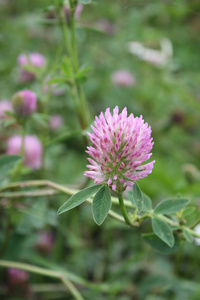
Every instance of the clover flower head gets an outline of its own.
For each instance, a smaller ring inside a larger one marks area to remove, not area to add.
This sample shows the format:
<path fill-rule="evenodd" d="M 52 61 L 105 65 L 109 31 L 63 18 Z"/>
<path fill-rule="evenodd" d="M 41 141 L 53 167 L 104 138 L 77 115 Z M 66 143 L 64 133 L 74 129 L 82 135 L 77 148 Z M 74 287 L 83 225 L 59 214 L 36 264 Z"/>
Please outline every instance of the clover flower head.
<path fill-rule="evenodd" d="M 36 94 L 33 92 L 29 90 L 24 90 L 16 93 L 13 97 L 12 102 L 14 110 L 17 116 L 22 117 L 27 117 L 37 110 L 37 101 Z"/>
<path fill-rule="evenodd" d="M 110 108 L 106 108 L 105 117 L 101 111 L 100 118 L 96 117 L 96 121 L 94 123 L 96 127 L 91 126 L 93 133 L 88 133 L 89 136 L 94 146 L 88 146 L 86 152 L 92 157 L 87 159 L 90 164 L 86 166 L 89 170 L 84 173 L 85 176 L 94 180 L 96 184 L 104 183 L 108 185 L 113 191 L 122 192 L 128 187 L 132 187 L 134 185 L 135 181 L 145 177 L 152 172 L 153 165 L 155 161 L 143 164 L 147 160 L 149 159 L 152 153 L 150 153 L 153 145 L 151 134 L 151 128 L 142 118 L 142 116 L 136 117 L 131 113 L 127 118 L 127 110 L 125 107 L 120 114 L 118 106 L 116 106 L 113 111 L 113 116 L 110 112 Z"/>
<path fill-rule="evenodd" d="M 32 169 L 39 169 L 42 165 L 42 147 L 41 143 L 37 137 L 32 135 L 26 135 L 25 137 L 24 150 L 24 165 Z M 13 155 L 16 154 L 20 154 L 22 145 L 22 137 L 18 135 L 14 135 L 8 140 L 7 145 L 7 154 Z"/>

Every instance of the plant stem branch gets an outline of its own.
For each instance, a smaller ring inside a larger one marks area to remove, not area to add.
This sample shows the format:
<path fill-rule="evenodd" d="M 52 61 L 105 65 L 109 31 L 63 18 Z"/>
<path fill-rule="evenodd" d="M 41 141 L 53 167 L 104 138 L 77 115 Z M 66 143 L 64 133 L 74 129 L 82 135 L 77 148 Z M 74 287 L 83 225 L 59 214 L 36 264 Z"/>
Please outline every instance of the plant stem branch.
<path fill-rule="evenodd" d="M 50 187 L 55 190 L 59 191 L 71 196 L 72 195 L 78 192 L 79 192 L 79 190 L 73 189 L 60 185 L 48 180 L 31 180 L 33 181 L 15 182 L 10 184 L 6 186 L 0 188 L 0 192 L 2 192 L 9 189 L 18 188 L 30 187 L 41 186 L 46 186 Z M 30 196 L 34 196 L 32 197 L 43 195 L 48 195 L 52 193 L 53 195 L 53 190 L 40 190 L 36 191 L 24 191 L 19 194 L 22 197 L 26 197 L 28 192 L 29 197 Z M 0 193 L 0 198 L 11 198 L 16 196 L 12 196 L 13 193 Z M 135 208 L 133 204 L 128 200 L 122 200 L 124 201 L 124 205 L 129 208 Z M 112 203 L 115 205 L 119 205 L 119 200 L 115 197 L 111 197 Z"/>
<path fill-rule="evenodd" d="M 42 190 L 35 191 L 15 192 L 13 196 L 13 193 L 0 193 L 0 198 L 6 198 L 6 197 L 10 198 L 14 198 L 18 196 L 22 197 L 29 196 L 34 196 L 32 197 L 43 195 L 53 195 L 55 190 L 62 192 L 68 195 L 72 195 L 78 192 L 78 190 L 71 189 L 67 187 L 63 186 L 47 180 L 32 180 L 34 181 L 17 182 L 9 185 L 0 189 L 0 191 L 3 191 L 9 189 L 20 187 L 20 188 L 38 186 L 48 186 L 52 188 L 54 190 L 46 190 L 40 191 Z M 112 217 L 119 221 L 124 223 L 124 219 L 118 214 L 114 211 L 110 210 L 108 214 Z M 124 202 L 127 207 L 129 207 L 133 208 L 133 206 L 129 201 L 125 200 Z M 113 197 L 112 198 L 112 203 L 118 205 L 119 205 L 117 198 Z M 88 198 L 86 201 L 91 204 L 92 202 L 92 198 Z"/>
<path fill-rule="evenodd" d="M 118 193 L 118 196 L 120 208 L 123 216 L 127 224 L 131 226 L 132 228 L 133 226 L 133 225 L 129 219 L 128 215 L 127 214 L 126 209 L 124 204 L 123 195 L 122 193 Z"/>
<path fill-rule="evenodd" d="M 84 300 L 84 299 L 79 292 L 72 282 L 70 281 L 60 272 L 39 267 L 23 263 L 15 262 L 4 260 L 0 260 L 0 266 L 2 267 L 11 268 L 15 268 L 30 272 L 40 274 L 38 275 L 42 275 L 53 278 L 57 278 L 60 279 L 67 288 L 72 294 L 76 300 Z"/>

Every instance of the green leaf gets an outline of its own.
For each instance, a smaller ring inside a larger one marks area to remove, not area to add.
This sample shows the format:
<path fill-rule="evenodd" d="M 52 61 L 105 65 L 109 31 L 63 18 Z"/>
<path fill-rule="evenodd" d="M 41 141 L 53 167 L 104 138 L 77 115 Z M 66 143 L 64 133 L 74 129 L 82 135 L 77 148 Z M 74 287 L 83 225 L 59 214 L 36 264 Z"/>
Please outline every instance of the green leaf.
<path fill-rule="evenodd" d="M 177 237 L 175 235 L 175 243 L 173 247 L 170 247 L 165 243 L 153 233 L 149 233 L 147 234 L 143 234 L 142 236 L 145 242 L 149 245 L 155 250 L 163 254 L 170 254 L 175 252 L 179 247 L 179 241 Z"/>
<path fill-rule="evenodd" d="M 59 208 L 57 213 L 60 214 L 70 210 L 71 209 L 75 207 L 76 207 L 82 203 L 90 197 L 97 191 L 101 188 L 102 185 L 95 185 L 90 187 L 89 187 L 82 190 L 75 194 L 71 197 Z"/>
<path fill-rule="evenodd" d="M 6 119 L 0 120 L 0 125 L 4 128 L 6 128 L 16 123 L 16 119 L 14 118 L 10 118 Z"/>
<path fill-rule="evenodd" d="M 79 0 L 77 1 L 81 4 L 87 5 L 85 4 L 89 4 L 93 1 L 91 0 Z"/>
<path fill-rule="evenodd" d="M 0 180 L 1 180 L 6 177 L 15 166 L 22 158 L 21 156 L 15 155 L 3 155 L 1 156 L 0 157 Z"/>
<path fill-rule="evenodd" d="M 183 231 L 184 236 L 189 243 L 192 243 L 193 241 L 193 237 L 189 231 L 188 230 L 186 226 L 185 228 L 184 226 Z"/>
<path fill-rule="evenodd" d="M 79 70 L 75 77 L 76 80 L 80 82 L 82 82 L 86 80 L 87 79 L 87 75 L 91 70 L 91 68 L 87 67 L 83 69 L 81 69 Z"/>
<path fill-rule="evenodd" d="M 156 207 L 154 211 L 155 214 L 172 214 L 182 210 L 190 201 L 187 199 L 168 199 L 170 200 L 165 200 L 159 203 Z"/>
<path fill-rule="evenodd" d="M 190 211 L 186 211 L 186 215 L 185 213 L 185 209 L 184 211 L 182 215 L 182 216 L 184 219 L 185 223 L 184 225 L 188 227 L 192 227 L 196 224 L 200 222 L 200 214 L 199 207 L 198 205 L 193 203 L 188 206 L 188 210 L 190 207 Z M 193 212 L 192 210 L 193 208 Z"/>
<path fill-rule="evenodd" d="M 143 210 L 144 212 L 148 212 L 152 210 L 152 202 L 150 198 L 150 197 L 143 193 Z"/>
<path fill-rule="evenodd" d="M 191 215 L 196 209 L 196 208 L 192 206 L 193 207 L 189 206 L 191 207 L 186 207 L 188 208 L 184 209 L 182 216 L 185 217 Z"/>
<path fill-rule="evenodd" d="M 70 59 L 66 57 L 64 57 L 61 65 L 61 69 L 64 75 L 67 77 L 72 79 L 73 77 L 73 69 L 72 64 Z"/>
<path fill-rule="evenodd" d="M 56 83 L 66 83 L 67 81 L 66 77 L 56 77 L 54 78 L 53 78 L 49 80 L 46 82 L 48 85 Z"/>
<path fill-rule="evenodd" d="M 152 225 L 154 233 L 164 242 L 170 247 L 173 247 L 174 243 L 174 238 L 172 230 L 168 224 L 164 221 L 156 217 L 153 217 L 152 220 Z"/>
<path fill-rule="evenodd" d="M 136 207 L 138 211 L 138 212 L 142 211 L 143 207 L 143 195 L 138 185 L 137 184 L 136 182 L 133 187 L 132 200 L 133 203 Z"/>
<path fill-rule="evenodd" d="M 109 189 L 107 186 L 103 186 L 97 193 L 94 197 L 93 202 L 92 209 L 94 221 L 96 222 L 96 224 L 100 226 L 102 224 L 106 217 L 111 207 L 112 202 L 111 201 L 111 197 Z"/>

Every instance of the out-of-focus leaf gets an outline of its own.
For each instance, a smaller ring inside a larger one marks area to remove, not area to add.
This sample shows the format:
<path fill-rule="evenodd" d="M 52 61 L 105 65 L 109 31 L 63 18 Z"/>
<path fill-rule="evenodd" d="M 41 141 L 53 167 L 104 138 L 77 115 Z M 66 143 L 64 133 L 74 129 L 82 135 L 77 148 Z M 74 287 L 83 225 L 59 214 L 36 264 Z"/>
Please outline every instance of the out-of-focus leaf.
<path fill-rule="evenodd" d="M 174 243 L 174 238 L 172 230 L 168 224 L 164 221 L 156 217 L 153 217 L 152 220 L 152 225 L 154 233 L 164 242 L 170 247 L 173 247 Z"/>
<path fill-rule="evenodd" d="M 193 238 L 191 234 L 187 228 L 188 227 L 184 227 L 183 230 L 183 232 L 184 236 L 189 243 L 192 243 L 193 242 Z"/>
<path fill-rule="evenodd" d="M 92 0 L 79 0 L 77 1 L 81 4 L 85 4 L 84 5 L 92 3 Z"/>
<path fill-rule="evenodd" d="M 189 207 L 185 208 L 182 214 L 183 217 L 189 216 L 190 215 L 196 210 L 195 207 Z"/>
<path fill-rule="evenodd" d="M 172 214 L 177 212 L 184 208 L 190 201 L 187 199 L 168 199 L 170 200 L 165 200 L 159 203 L 156 207 L 154 211 L 155 214 Z"/>
<path fill-rule="evenodd" d="M 191 227 L 198 223 L 200 221 L 200 217 L 199 206 L 195 205 L 197 204 L 191 204 L 193 205 L 190 204 L 188 208 L 189 209 L 190 207 L 190 211 L 186 211 L 186 215 L 184 211 L 182 215 L 182 216 L 184 219 L 186 223 L 184 225 L 188 227 Z M 193 212 L 192 210 L 193 207 Z M 188 213 L 189 212 L 191 213 Z"/>
<path fill-rule="evenodd" d="M 145 242 L 149 245 L 155 250 L 161 253 L 166 254 L 170 254 L 175 252 L 179 247 L 179 242 L 177 237 L 175 237 L 175 242 L 173 247 L 170 247 L 159 238 L 153 233 L 149 233 L 147 234 L 143 234 L 142 236 Z"/>
<path fill-rule="evenodd" d="M 46 84 L 51 85 L 49 84 L 60 83 L 66 83 L 67 81 L 66 77 L 62 76 L 64 77 L 56 77 L 51 79 L 46 82 Z"/>
<path fill-rule="evenodd" d="M 64 75 L 68 78 L 73 78 L 73 70 L 72 63 L 70 59 L 66 57 L 64 57 L 61 65 L 61 69 Z"/>
<path fill-rule="evenodd" d="M 15 155 L 3 155 L 1 156 L 0 157 L 0 180 L 4 179 L 22 158 L 21 156 Z"/>
<path fill-rule="evenodd" d="M 141 209 L 145 212 L 148 212 L 152 210 L 152 202 L 149 196 L 143 193 L 143 209 Z"/>

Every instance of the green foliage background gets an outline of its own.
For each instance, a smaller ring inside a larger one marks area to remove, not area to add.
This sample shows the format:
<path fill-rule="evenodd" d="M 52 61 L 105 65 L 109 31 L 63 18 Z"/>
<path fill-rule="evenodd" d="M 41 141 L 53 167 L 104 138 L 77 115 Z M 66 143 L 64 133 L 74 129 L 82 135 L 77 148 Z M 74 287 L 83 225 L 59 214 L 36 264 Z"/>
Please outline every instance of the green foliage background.
<path fill-rule="evenodd" d="M 139 182 L 142 191 L 150 196 L 155 204 L 160 200 L 179 194 L 189 198 L 196 203 L 196 216 L 192 216 L 191 222 L 198 223 L 198 215 L 200 196 L 200 74 L 199 70 L 200 60 L 199 52 L 200 46 L 199 32 L 200 28 L 200 4 L 196 0 L 168 1 L 98 0 L 92 4 L 85 6 L 77 26 L 78 47 L 81 64 L 93 67 L 84 86 L 90 108 L 92 119 L 108 107 L 114 108 L 116 104 L 122 109 L 127 106 L 129 113 L 133 112 L 135 116 L 142 114 L 144 118 L 151 126 L 154 140 L 153 157 L 156 161 L 152 174 Z M 88 205 L 84 205 L 68 213 L 58 217 L 56 211 L 66 198 L 62 196 L 53 196 L 47 199 L 26 199 L 29 208 L 16 211 L 14 223 L 16 228 L 10 241 L 5 258 L 13 260 L 24 259 L 29 262 L 48 266 L 61 265 L 81 276 L 95 282 L 107 282 L 109 287 L 105 294 L 89 289 L 82 289 L 86 299 L 118 299 L 122 300 L 135 299 L 147 300 L 180 299 L 189 299 L 198 300 L 200 296 L 198 263 L 200 263 L 199 250 L 194 244 L 183 243 L 177 252 L 167 256 L 156 253 L 145 244 L 139 233 L 144 230 L 151 232 L 151 225 L 147 222 L 139 229 L 132 230 L 108 218 L 100 228 L 95 225 Z M 43 98 L 38 83 L 25 84 L 19 83 L 16 60 L 18 55 L 24 51 L 39 52 L 46 56 L 50 65 L 58 48 L 63 46 L 63 38 L 59 27 L 54 24 L 54 19 L 48 18 L 47 8 L 52 5 L 52 1 L 31 1 L 19 0 L 17 1 L 4 1 L 0 6 L 1 31 L 0 36 L 0 89 L 1 99 L 10 97 L 17 91 L 23 88 L 33 89 Z M 75 137 L 48 147 L 45 178 L 61 183 L 75 185 L 83 178 L 86 162 L 85 147 L 80 137 Z M 142 61 L 128 52 L 127 43 L 131 41 L 139 41 L 151 48 L 159 49 L 161 38 L 168 38 L 173 46 L 173 57 L 166 67 L 160 68 Z M 61 85 L 64 94 L 51 96 L 50 113 L 60 113 L 66 121 L 58 133 L 49 133 L 52 139 L 68 130 L 80 128 L 74 111 L 72 99 L 67 88 Z M 39 255 L 33 246 L 39 231 L 45 229 L 52 230 L 56 242 L 53 251 L 46 257 Z M 129 69 L 136 79 L 138 84 L 129 88 L 115 87 L 111 81 L 111 74 L 118 69 Z M 107 19 L 114 27 L 114 34 L 107 34 L 97 28 L 97 20 Z M 54 298 L 48 292 L 41 295 L 34 299 L 72 299 L 56 292 Z M 31 283 L 51 283 L 51 281 L 31 274 Z M 38 131 L 41 125 L 32 123 L 29 132 Z M 5 141 L 1 140 L 1 153 L 5 152 Z M 0 272 L 1 280 L 5 282 L 6 272 Z M 37 178 L 37 174 L 30 174 L 25 178 Z"/>

